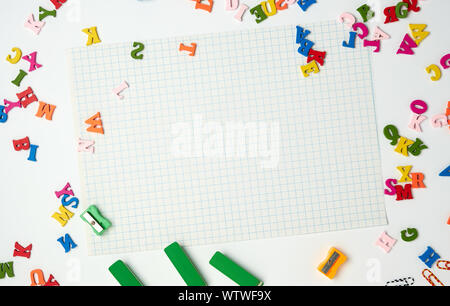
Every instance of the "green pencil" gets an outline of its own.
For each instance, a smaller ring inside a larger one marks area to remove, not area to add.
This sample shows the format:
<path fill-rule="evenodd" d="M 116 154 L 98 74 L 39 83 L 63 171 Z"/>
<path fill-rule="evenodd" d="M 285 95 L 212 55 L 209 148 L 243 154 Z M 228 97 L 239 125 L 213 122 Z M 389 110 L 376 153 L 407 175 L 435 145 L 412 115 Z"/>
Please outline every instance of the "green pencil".
<path fill-rule="evenodd" d="M 183 250 L 180 245 L 176 242 L 175 242 L 170 245 L 164 249 L 165 252 L 169 259 L 175 267 L 178 272 L 188 286 L 205 286 L 207 285 L 187 255 Z"/>
<path fill-rule="evenodd" d="M 109 267 L 109 270 L 111 273 L 119 283 L 122 286 L 143 286 L 142 284 L 133 273 L 125 264 L 122 260 L 118 260 Z"/>
<path fill-rule="evenodd" d="M 229 258 L 220 252 L 216 252 L 209 262 L 211 265 L 224 274 L 239 285 L 242 286 L 262 286 L 263 282 L 259 280 L 254 276 L 240 266 Z"/>

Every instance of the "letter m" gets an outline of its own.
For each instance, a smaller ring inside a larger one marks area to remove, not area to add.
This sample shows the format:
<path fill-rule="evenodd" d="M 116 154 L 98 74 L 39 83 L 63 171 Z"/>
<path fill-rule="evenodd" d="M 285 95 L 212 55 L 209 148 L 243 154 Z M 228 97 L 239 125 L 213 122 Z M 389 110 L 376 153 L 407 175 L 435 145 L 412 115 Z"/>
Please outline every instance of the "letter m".
<path fill-rule="evenodd" d="M 397 201 L 402 200 L 409 199 L 413 199 L 412 192 L 411 190 L 412 184 L 406 184 L 404 187 L 400 185 L 396 185 L 395 187 L 397 195 Z"/>
<path fill-rule="evenodd" d="M 52 219 L 53 218 L 56 220 L 64 227 L 69 219 L 75 214 L 71 212 L 63 206 L 61 205 L 59 208 L 60 213 L 56 212 L 52 215 Z"/>
<path fill-rule="evenodd" d="M 55 105 L 47 104 L 44 102 L 39 102 L 39 105 L 38 110 L 35 116 L 41 118 L 45 115 L 46 120 L 52 120 L 52 118 L 54 111 L 56 107 Z"/>
<path fill-rule="evenodd" d="M 0 263 L 0 279 L 2 279 L 6 276 L 4 275 L 7 274 L 9 278 L 14 277 L 13 262 L 7 262 L 5 263 Z"/>

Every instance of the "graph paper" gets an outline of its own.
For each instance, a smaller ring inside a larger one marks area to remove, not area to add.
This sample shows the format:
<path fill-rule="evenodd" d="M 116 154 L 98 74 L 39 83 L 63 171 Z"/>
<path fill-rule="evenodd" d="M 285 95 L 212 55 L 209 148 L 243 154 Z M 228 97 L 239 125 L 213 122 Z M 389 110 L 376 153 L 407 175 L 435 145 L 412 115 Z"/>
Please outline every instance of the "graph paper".
<path fill-rule="evenodd" d="M 354 49 L 343 48 L 342 44 L 349 32 L 334 21 L 303 25 L 312 32 L 307 38 L 315 42 L 314 50 L 327 51 L 326 62 L 320 72 L 305 79 L 299 69 L 307 60 L 297 52 L 295 25 L 145 41 L 144 59 L 138 60 L 131 58 L 132 42 L 113 44 L 100 44 L 69 50 L 72 79 L 72 93 L 78 137 L 95 141 L 95 153 L 79 152 L 79 158 L 83 189 L 81 198 L 84 208 L 94 203 L 113 225 L 101 238 L 96 236 L 88 229 L 89 255 L 96 255 L 161 249 L 175 241 L 185 246 L 190 246 L 361 228 L 386 224 L 381 170 L 371 75 L 370 50 L 359 45 Z M 99 111 L 102 116 L 104 135 L 87 132 L 85 121 Z M 125 80 L 129 85 L 121 100 L 112 94 L 112 90 Z M 195 57 L 179 50 L 179 44 L 197 43 Z"/>

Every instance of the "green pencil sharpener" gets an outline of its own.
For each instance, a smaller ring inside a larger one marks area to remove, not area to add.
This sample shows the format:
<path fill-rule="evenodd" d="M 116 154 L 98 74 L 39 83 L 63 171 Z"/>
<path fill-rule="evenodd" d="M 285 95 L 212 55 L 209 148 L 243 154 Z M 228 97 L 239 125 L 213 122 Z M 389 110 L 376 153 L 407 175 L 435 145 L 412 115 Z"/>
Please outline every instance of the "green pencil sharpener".
<path fill-rule="evenodd" d="M 80 218 L 90 225 L 90 226 L 96 235 L 100 236 L 112 225 L 110 221 L 102 216 L 100 212 L 96 206 L 94 205 L 90 205 L 87 210 L 83 212 L 80 216 Z"/>

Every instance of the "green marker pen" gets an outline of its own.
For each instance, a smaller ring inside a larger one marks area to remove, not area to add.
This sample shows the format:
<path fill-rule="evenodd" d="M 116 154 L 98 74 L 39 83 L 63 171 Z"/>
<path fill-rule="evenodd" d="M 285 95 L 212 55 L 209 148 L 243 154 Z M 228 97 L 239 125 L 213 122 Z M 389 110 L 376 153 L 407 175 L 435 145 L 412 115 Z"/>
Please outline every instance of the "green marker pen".
<path fill-rule="evenodd" d="M 242 286 L 262 286 L 263 282 L 259 280 L 254 276 L 230 259 L 220 252 L 216 252 L 209 262 L 211 265 L 224 274 L 239 285 Z"/>
<path fill-rule="evenodd" d="M 175 267 L 178 272 L 188 286 L 205 286 L 207 285 L 187 255 L 178 243 L 175 242 L 170 245 L 164 249 L 165 252 L 169 259 Z"/>
<path fill-rule="evenodd" d="M 142 284 L 137 278 L 134 274 L 125 264 L 122 260 L 118 260 L 109 267 L 110 272 L 115 278 L 118 281 L 121 286 L 143 286 Z"/>

